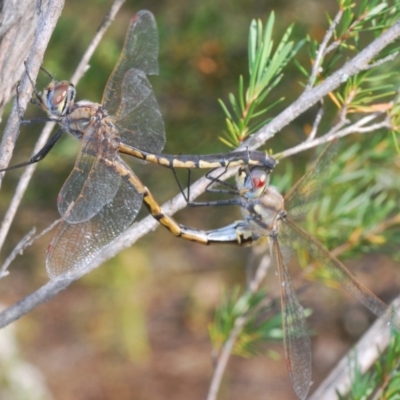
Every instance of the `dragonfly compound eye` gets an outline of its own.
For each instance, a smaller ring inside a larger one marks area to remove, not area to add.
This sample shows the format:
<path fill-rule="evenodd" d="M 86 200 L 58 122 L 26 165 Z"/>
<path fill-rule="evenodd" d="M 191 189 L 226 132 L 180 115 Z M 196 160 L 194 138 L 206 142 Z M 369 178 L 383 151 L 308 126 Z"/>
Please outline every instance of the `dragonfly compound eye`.
<path fill-rule="evenodd" d="M 267 184 L 268 177 L 266 172 L 262 170 L 258 169 L 254 169 L 251 173 L 250 175 L 252 188 L 256 189 L 260 189 L 266 186 Z"/>
<path fill-rule="evenodd" d="M 52 116 L 63 116 L 67 114 L 74 101 L 76 92 L 75 88 L 73 84 L 67 81 L 61 81 L 63 82 L 54 83 L 54 82 L 49 85 L 44 92 L 44 107 L 47 113 Z"/>
<path fill-rule="evenodd" d="M 245 179 L 244 185 L 245 193 L 244 195 L 249 198 L 257 198 L 263 194 L 268 184 L 268 173 L 264 169 L 258 168 L 253 168 L 247 175 Z"/>

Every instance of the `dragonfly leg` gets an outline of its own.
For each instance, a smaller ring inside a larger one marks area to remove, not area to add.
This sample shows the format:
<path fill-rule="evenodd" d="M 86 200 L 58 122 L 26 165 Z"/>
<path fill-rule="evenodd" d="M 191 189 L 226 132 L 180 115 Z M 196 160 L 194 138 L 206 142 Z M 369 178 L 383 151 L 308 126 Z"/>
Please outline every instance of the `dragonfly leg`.
<path fill-rule="evenodd" d="M 237 195 L 239 194 L 237 189 L 235 185 L 233 185 L 228 182 L 221 180 L 220 177 L 224 175 L 227 172 L 229 165 L 227 165 L 221 174 L 216 177 L 209 175 L 216 169 L 209 171 L 205 174 L 206 178 L 210 180 L 210 183 L 206 186 L 206 191 L 210 193 L 221 193 Z M 224 189 L 214 189 L 210 187 L 215 183 L 216 183 L 229 188 L 228 190 Z"/>
<path fill-rule="evenodd" d="M 54 136 L 52 136 L 44 146 L 34 155 L 27 161 L 13 166 L 1 169 L 0 168 L 0 172 L 2 172 L 27 166 L 38 162 L 44 159 L 49 152 L 53 147 L 60 137 L 64 130 L 60 129 L 59 129 Z"/>
<path fill-rule="evenodd" d="M 176 168 L 171 168 L 174 176 L 175 181 L 176 181 L 180 191 L 186 202 L 187 203 L 189 204 L 190 202 L 190 195 L 191 169 L 188 168 L 187 171 L 188 175 L 187 182 L 187 191 L 185 192 L 179 179 L 176 172 Z"/>
<path fill-rule="evenodd" d="M 180 181 L 176 173 L 175 168 L 171 168 L 181 193 L 187 203 L 189 207 L 199 207 L 217 205 L 223 205 L 242 204 L 235 199 L 221 200 L 207 202 L 195 202 L 190 200 L 191 171 L 188 167 L 187 191 L 184 190 Z M 222 173 L 216 177 L 211 177 L 210 174 L 216 169 L 213 169 L 205 174 L 206 178 L 211 181 L 206 187 L 207 192 L 219 193 L 238 194 L 238 192 L 233 185 L 227 182 L 218 179 L 227 171 L 227 166 Z M 219 183 L 226 186 L 230 187 L 232 190 L 213 189 L 209 187 L 215 183 Z"/>
<path fill-rule="evenodd" d="M 20 85 L 19 82 L 16 88 L 16 93 L 18 108 L 18 114 L 20 121 L 21 125 L 26 125 L 34 123 L 42 123 L 51 121 L 55 122 L 59 122 L 59 119 L 46 117 L 38 118 L 27 120 L 23 118 L 22 111 L 21 107 L 19 106 L 20 102 L 20 91 L 19 89 Z M 37 90 L 34 82 L 30 75 L 25 60 L 24 65 L 26 74 L 32 86 L 34 92 L 34 96 L 30 100 L 31 103 L 37 106 L 42 107 L 43 102 L 42 98 L 42 94 Z M 53 80 L 52 76 L 47 70 L 42 67 L 39 68 L 43 71 Z"/>
<path fill-rule="evenodd" d="M 36 98 L 31 98 L 30 102 L 33 104 L 40 106 L 41 106 L 42 102 L 42 96 L 40 92 L 38 91 L 34 82 L 29 73 L 29 72 L 26 61 L 24 62 L 25 70 L 26 74 L 32 86 Z M 53 79 L 53 78 L 49 72 L 42 67 L 39 68 L 42 70 L 51 77 L 52 81 Z M 17 93 L 18 95 L 18 90 Z"/>

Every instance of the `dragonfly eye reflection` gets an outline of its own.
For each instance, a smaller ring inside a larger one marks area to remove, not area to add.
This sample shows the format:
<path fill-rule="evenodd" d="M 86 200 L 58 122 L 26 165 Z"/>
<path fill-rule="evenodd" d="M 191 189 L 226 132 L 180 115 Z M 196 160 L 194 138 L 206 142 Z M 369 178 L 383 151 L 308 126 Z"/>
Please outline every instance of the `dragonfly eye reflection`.
<path fill-rule="evenodd" d="M 264 168 L 258 168 L 256 167 L 250 170 L 247 168 L 240 168 L 238 172 L 237 179 L 237 186 L 240 193 L 244 196 L 248 198 L 257 198 L 261 196 L 265 191 L 269 183 L 269 171 Z"/>
<path fill-rule="evenodd" d="M 74 86 L 71 82 L 66 81 L 56 82 L 52 81 L 47 87 L 44 91 L 42 98 L 39 99 L 41 106 L 44 110 L 50 116 L 55 116 L 60 117 L 65 116 L 73 105 L 75 100 L 76 90 Z"/>

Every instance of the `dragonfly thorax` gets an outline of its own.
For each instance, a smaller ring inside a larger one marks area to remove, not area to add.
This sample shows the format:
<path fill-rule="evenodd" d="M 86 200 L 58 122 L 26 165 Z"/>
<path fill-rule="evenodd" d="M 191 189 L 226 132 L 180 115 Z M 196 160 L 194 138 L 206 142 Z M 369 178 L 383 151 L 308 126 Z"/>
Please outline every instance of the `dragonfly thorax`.
<path fill-rule="evenodd" d="M 100 104 L 84 100 L 76 103 L 70 108 L 69 113 L 60 119 L 59 123 L 63 130 L 71 134 L 81 140 L 87 128 L 97 121 L 101 124 L 104 124 L 109 132 L 118 137 L 118 134 L 105 109 Z"/>
<path fill-rule="evenodd" d="M 281 219 L 281 215 L 284 210 L 284 200 L 282 196 L 275 187 L 271 186 L 264 187 L 264 193 L 257 198 L 247 198 L 247 202 L 242 207 L 242 212 L 245 218 L 248 220 L 252 230 L 258 234 L 263 235 L 268 234 L 271 229 L 278 229 L 278 224 Z"/>
<path fill-rule="evenodd" d="M 67 115 L 74 103 L 76 92 L 74 85 L 68 81 L 64 81 L 58 82 L 52 81 L 43 92 L 43 95 L 39 99 L 41 107 L 45 110 L 50 117 L 61 117 Z"/>

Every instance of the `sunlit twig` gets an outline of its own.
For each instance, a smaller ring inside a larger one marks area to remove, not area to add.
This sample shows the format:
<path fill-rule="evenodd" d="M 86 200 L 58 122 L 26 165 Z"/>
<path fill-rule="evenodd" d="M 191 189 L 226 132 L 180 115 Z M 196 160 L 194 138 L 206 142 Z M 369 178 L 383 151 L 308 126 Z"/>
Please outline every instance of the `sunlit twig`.
<path fill-rule="evenodd" d="M 310 90 L 314 85 L 320 69 L 324 58 L 327 52 L 327 47 L 328 43 L 332 37 L 333 34 L 336 27 L 340 21 L 343 15 L 343 11 L 344 10 L 340 9 L 333 20 L 328 29 L 318 49 L 316 57 L 314 61 L 310 77 L 305 90 Z"/>

